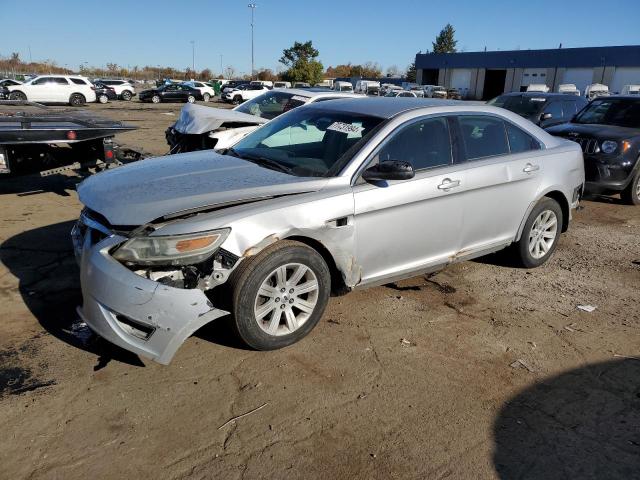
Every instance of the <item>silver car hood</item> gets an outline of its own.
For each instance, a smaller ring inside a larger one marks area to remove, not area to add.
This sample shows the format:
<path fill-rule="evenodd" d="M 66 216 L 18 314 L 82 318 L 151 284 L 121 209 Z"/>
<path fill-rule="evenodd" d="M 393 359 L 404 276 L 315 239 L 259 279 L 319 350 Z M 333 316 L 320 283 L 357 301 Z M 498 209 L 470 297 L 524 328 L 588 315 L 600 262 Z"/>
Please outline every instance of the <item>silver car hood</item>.
<path fill-rule="evenodd" d="M 329 180 L 324 178 L 298 177 L 265 168 L 235 157 L 220 155 L 211 150 L 207 150 L 143 160 L 126 166 L 103 172 L 88 178 L 78 186 L 79 200 L 90 209 L 103 215 L 112 225 L 125 226 L 139 226 L 160 218 L 178 213 L 208 208 L 227 203 L 292 194 L 316 191 L 324 187 Z"/>
<path fill-rule="evenodd" d="M 180 115 L 173 128 L 183 134 L 194 134 L 198 135 L 218 129 L 226 122 L 241 123 L 249 125 L 260 125 L 269 121 L 261 117 L 239 112 L 234 110 L 210 107 L 194 104 L 187 103 L 181 110 Z"/>

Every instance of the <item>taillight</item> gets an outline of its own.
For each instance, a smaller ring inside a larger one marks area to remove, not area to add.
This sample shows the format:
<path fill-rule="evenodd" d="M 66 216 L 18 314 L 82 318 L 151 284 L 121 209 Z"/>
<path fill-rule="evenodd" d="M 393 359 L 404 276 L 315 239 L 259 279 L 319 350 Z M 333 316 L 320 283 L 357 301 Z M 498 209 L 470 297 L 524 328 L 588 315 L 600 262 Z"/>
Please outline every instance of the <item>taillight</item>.
<path fill-rule="evenodd" d="M 66 134 L 66 138 L 69 140 L 75 140 L 77 139 L 77 135 L 75 131 L 68 131 Z"/>

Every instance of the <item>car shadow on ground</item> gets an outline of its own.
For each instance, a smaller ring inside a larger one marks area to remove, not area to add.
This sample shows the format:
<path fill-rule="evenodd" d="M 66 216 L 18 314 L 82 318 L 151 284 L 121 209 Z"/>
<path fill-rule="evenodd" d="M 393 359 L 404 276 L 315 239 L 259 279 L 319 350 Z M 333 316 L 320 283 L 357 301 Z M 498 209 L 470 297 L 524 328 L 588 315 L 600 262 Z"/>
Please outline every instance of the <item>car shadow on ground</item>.
<path fill-rule="evenodd" d="M 500 479 L 550 480 L 561 479 L 640 479 L 640 358 L 623 358 L 572 370 L 535 384 L 508 401 L 501 409 L 494 424 L 494 465 Z"/>
<path fill-rule="evenodd" d="M 106 341 L 94 334 L 80 319 L 75 308 L 82 303 L 78 265 L 76 263 L 70 237 L 73 221 L 68 221 L 23 232 L 8 239 L 0 247 L 0 260 L 19 281 L 19 290 L 25 304 L 47 332 L 66 343 L 91 353 L 97 356 L 95 370 L 103 368 L 109 361 L 114 360 L 136 366 L 145 366 L 138 356 Z M 205 326 L 194 334 L 199 338 L 217 344 L 233 348 L 247 349 L 233 333 L 226 316 Z"/>
<path fill-rule="evenodd" d="M 70 196 L 69 192 L 76 189 L 77 184 L 83 180 L 84 175 L 74 174 L 63 174 L 59 173 L 43 177 L 36 174 L 0 178 L 0 194 L 16 194 L 19 196 L 30 196 L 50 192 L 62 196 Z"/>

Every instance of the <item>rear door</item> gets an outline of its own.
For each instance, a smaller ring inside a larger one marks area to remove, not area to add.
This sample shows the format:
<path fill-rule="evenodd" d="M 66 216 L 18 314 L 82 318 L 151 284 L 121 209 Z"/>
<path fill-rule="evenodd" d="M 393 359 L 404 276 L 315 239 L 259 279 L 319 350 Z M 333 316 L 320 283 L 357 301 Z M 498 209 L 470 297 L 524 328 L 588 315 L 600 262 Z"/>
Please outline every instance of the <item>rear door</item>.
<path fill-rule="evenodd" d="M 67 79 L 63 77 L 52 77 L 53 81 L 50 87 L 50 91 L 52 96 L 52 101 L 62 103 L 66 103 L 69 101 L 72 91 L 71 85 Z"/>
<path fill-rule="evenodd" d="M 460 248 L 460 233 L 462 225 L 463 199 L 459 193 L 465 183 L 464 166 L 453 164 L 453 159 L 449 120 L 446 116 L 428 116 L 410 121 L 390 136 L 374 153 L 370 165 L 387 160 L 409 161 L 417 172 L 412 180 L 369 183 L 360 180 L 354 187 L 355 222 L 356 236 L 356 262 L 362 267 L 362 283 L 372 283 L 410 274 L 435 265 L 447 264 Z"/>
<path fill-rule="evenodd" d="M 457 116 L 457 134 L 460 139 L 461 154 L 460 159 L 466 166 L 465 178 L 464 207 L 462 235 L 462 251 L 467 254 L 511 242 L 515 237 L 521 222 L 530 204 L 535 197 L 543 169 L 543 164 L 535 153 L 542 147 L 538 141 L 517 126 L 494 115 L 471 114 Z"/>

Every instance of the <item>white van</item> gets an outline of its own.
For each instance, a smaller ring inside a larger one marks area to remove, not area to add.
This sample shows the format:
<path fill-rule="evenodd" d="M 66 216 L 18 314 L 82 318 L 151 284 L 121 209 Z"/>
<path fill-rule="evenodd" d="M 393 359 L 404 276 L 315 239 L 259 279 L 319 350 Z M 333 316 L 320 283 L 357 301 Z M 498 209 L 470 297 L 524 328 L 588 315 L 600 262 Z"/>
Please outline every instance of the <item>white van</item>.
<path fill-rule="evenodd" d="M 267 81 L 255 80 L 250 82 L 250 85 L 259 86 L 263 86 L 268 88 L 271 89 L 274 87 L 274 83 L 271 81 Z"/>
<path fill-rule="evenodd" d="M 584 95 L 586 99 L 590 101 L 597 97 L 604 96 L 609 96 L 610 94 L 608 86 L 601 84 L 596 83 L 589 85 L 585 88 L 585 93 Z"/>
<path fill-rule="evenodd" d="M 640 95 L 640 85 L 625 85 L 622 90 L 621 93 L 623 95 Z"/>
<path fill-rule="evenodd" d="M 335 91 L 350 92 L 354 92 L 353 87 L 351 83 L 350 82 L 342 81 L 336 81 L 333 88 Z"/>
<path fill-rule="evenodd" d="M 291 88 L 291 83 L 286 81 L 277 81 L 273 83 L 273 88 L 278 89 L 287 88 Z"/>
<path fill-rule="evenodd" d="M 379 95 L 380 89 L 380 82 L 376 81 L 364 80 L 358 80 L 355 89 L 355 93 L 358 93 L 366 95 Z"/>
<path fill-rule="evenodd" d="M 558 93 L 562 93 L 563 94 L 580 96 L 580 92 L 576 86 L 575 84 L 560 84 L 558 88 Z"/>
<path fill-rule="evenodd" d="M 527 88 L 526 92 L 533 92 L 548 93 L 550 89 L 549 88 L 546 84 L 530 84 Z"/>

